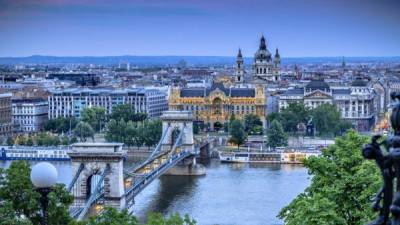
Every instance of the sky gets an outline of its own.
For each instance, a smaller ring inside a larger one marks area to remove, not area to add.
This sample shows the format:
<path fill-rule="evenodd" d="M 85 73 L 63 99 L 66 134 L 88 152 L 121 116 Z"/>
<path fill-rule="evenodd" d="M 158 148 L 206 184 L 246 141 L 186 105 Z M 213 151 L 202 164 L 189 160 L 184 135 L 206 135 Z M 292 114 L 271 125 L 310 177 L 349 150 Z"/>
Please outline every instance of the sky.
<path fill-rule="evenodd" d="M 10 56 L 15 57 L 35 55 L 70 56 L 108 56 L 127 55 L 150 56 L 178 55 L 205 56 L 236 56 L 239 46 L 245 56 L 252 56 L 258 48 L 260 36 L 265 36 L 269 50 L 273 53 L 278 47 L 282 57 L 362 56 L 400 56 L 400 0 L 394 0 L 129 0 L 0 0 L 0 57 Z"/>

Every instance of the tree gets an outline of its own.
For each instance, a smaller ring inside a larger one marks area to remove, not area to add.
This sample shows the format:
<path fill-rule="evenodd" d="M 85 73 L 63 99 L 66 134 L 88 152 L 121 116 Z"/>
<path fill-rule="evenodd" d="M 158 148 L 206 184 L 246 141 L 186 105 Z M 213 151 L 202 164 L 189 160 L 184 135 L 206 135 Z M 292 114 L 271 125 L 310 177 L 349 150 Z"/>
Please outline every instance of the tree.
<path fill-rule="evenodd" d="M 129 215 L 126 209 L 119 212 L 115 209 L 110 207 L 107 207 L 102 214 L 93 217 L 85 224 L 88 225 L 139 225 L 139 224 L 138 220 L 134 217 Z"/>
<path fill-rule="evenodd" d="M 193 123 L 193 134 L 198 134 L 200 129 L 198 123 Z"/>
<path fill-rule="evenodd" d="M 33 138 L 29 136 L 27 139 L 25 144 L 28 146 L 33 146 L 34 145 Z"/>
<path fill-rule="evenodd" d="M 56 133 L 66 133 L 74 129 L 78 122 L 78 120 L 74 117 L 62 118 L 64 117 L 57 117 L 59 118 L 48 120 L 47 122 L 44 129 L 47 131 L 50 131 Z"/>
<path fill-rule="evenodd" d="M 260 130 L 260 126 L 262 131 L 262 128 L 263 124 L 258 115 L 252 114 L 247 114 L 244 119 L 245 129 L 245 131 L 249 134 L 253 134 Z M 262 132 L 261 133 L 262 135 Z"/>
<path fill-rule="evenodd" d="M 1 205 L 5 207 L 0 207 L 0 218 L 2 218 L 0 224 L 39 224 L 40 218 L 40 205 L 39 201 L 40 195 L 36 190 L 30 180 L 30 165 L 25 161 L 14 161 L 7 170 L 0 170 L 0 193 Z M 69 224 L 72 220 L 69 215 L 68 207 L 72 203 L 73 198 L 65 188 L 64 185 L 56 184 L 49 196 L 49 201 L 48 216 L 49 224 L 65 225 Z M 10 222 L 5 222 L 6 218 Z"/>
<path fill-rule="evenodd" d="M 277 147 L 283 146 L 287 146 L 288 142 L 288 138 L 286 133 L 284 131 L 282 126 L 277 120 L 273 120 L 267 131 L 267 141 L 268 145 L 274 149 Z"/>
<path fill-rule="evenodd" d="M 340 113 L 336 106 L 332 104 L 323 104 L 312 110 L 313 119 L 316 127 L 316 129 L 320 135 L 332 135 L 340 133 L 340 130 L 343 129 L 349 128 L 349 123 L 344 123 L 341 119 Z M 351 123 L 350 126 L 351 128 Z"/>
<path fill-rule="evenodd" d="M 230 123 L 229 127 L 229 131 L 231 136 L 230 138 L 230 142 L 236 144 L 239 150 L 239 146 L 243 144 L 247 138 L 247 134 L 244 128 L 242 121 L 238 120 L 234 120 Z"/>
<path fill-rule="evenodd" d="M 315 225 L 319 224 L 346 225 L 359 225 L 364 224 L 373 218 L 375 215 L 371 208 L 371 199 L 379 189 L 382 183 L 379 170 L 373 162 L 364 160 L 361 154 L 361 148 L 368 140 L 368 138 L 360 135 L 354 131 L 350 131 L 343 136 L 336 139 L 335 144 L 323 150 L 321 157 L 311 157 L 305 160 L 305 165 L 312 176 L 311 184 L 304 192 L 299 195 L 287 206 L 281 210 L 279 217 L 284 220 L 287 225 L 307 224 Z"/>
<path fill-rule="evenodd" d="M 280 123 L 281 121 L 283 127 L 286 132 L 296 132 L 297 130 L 297 125 L 300 123 L 306 123 L 310 113 L 308 109 L 303 103 L 299 102 L 291 102 L 287 107 L 281 110 L 280 117 Z"/>
<path fill-rule="evenodd" d="M 85 142 L 86 141 L 88 137 L 92 137 L 93 140 L 94 138 L 94 132 L 93 128 L 87 123 L 82 121 L 78 123 L 74 130 L 74 134 L 78 137 L 79 137 L 80 141 L 81 141 Z"/>
<path fill-rule="evenodd" d="M 273 112 L 269 114 L 268 113 L 267 120 L 270 124 L 273 120 L 277 120 L 281 122 L 282 121 L 281 114 L 277 112 Z"/>
<path fill-rule="evenodd" d="M 89 108 L 85 108 L 81 113 L 81 120 L 90 124 L 95 131 L 101 131 L 106 122 L 106 112 L 104 108 L 102 107 L 87 107 Z"/>
<path fill-rule="evenodd" d="M 112 109 L 112 114 L 111 112 L 110 118 L 116 120 L 116 121 L 120 121 L 122 119 L 126 122 L 127 122 L 133 118 L 135 113 L 132 105 L 130 104 L 118 104 L 120 105 L 115 105 Z"/>
<path fill-rule="evenodd" d="M 8 138 L 7 136 L 6 143 L 9 147 L 10 146 L 14 145 L 14 140 L 10 135 Z"/>
<path fill-rule="evenodd" d="M 143 132 L 142 132 L 144 136 L 144 144 L 148 147 L 154 146 L 155 145 L 160 141 L 162 133 L 162 122 L 159 120 L 152 120 L 145 123 L 144 122 L 145 128 Z"/>

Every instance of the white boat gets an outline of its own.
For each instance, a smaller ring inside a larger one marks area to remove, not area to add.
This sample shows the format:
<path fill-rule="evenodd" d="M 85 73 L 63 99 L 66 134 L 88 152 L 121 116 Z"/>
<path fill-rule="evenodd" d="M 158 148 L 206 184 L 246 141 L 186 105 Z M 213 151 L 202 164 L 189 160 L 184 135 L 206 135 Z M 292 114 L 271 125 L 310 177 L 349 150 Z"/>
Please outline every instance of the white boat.
<path fill-rule="evenodd" d="M 70 160 L 68 153 L 71 150 L 67 147 L 42 147 L 20 146 L 0 146 L 0 160 L 28 160 L 51 161 L 65 161 Z"/>
<path fill-rule="evenodd" d="M 220 152 L 220 156 L 219 157 L 221 162 L 234 163 L 269 163 L 290 164 L 302 164 L 307 157 L 314 156 L 319 156 L 320 153 L 316 151 L 309 152 L 291 151 L 286 151 L 284 152 L 232 152 L 228 153 L 224 152 Z"/>

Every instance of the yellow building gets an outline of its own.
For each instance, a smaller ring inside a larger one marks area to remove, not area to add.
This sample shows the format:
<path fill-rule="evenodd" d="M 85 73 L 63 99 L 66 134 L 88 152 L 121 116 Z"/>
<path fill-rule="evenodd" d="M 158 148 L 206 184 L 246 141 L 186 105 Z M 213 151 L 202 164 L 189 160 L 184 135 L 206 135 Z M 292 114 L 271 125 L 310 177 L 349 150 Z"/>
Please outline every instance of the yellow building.
<path fill-rule="evenodd" d="M 253 88 L 230 87 L 226 87 L 221 83 L 214 83 L 211 87 L 191 88 L 174 87 L 170 95 L 169 102 L 169 106 L 170 110 L 188 110 L 192 111 L 196 121 L 199 123 L 204 123 L 204 125 L 212 130 L 219 130 L 228 121 L 233 113 L 237 119 L 238 118 L 243 119 L 245 115 L 250 114 L 258 115 L 263 122 L 265 128 L 266 104 L 266 100 L 264 87 L 260 85 Z"/>

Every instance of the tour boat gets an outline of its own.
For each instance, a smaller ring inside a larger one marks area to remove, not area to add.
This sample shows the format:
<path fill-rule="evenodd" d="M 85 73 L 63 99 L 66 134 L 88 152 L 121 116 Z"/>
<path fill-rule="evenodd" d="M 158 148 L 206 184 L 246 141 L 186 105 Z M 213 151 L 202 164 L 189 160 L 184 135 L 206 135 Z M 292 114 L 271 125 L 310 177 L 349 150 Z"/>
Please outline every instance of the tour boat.
<path fill-rule="evenodd" d="M 314 156 L 319 156 L 320 153 L 316 151 L 309 152 L 297 151 L 286 151 L 282 152 L 232 152 L 228 153 L 224 152 L 220 152 L 220 162 L 235 163 L 268 163 L 289 164 L 302 164 L 307 157 Z"/>
<path fill-rule="evenodd" d="M 65 161 L 70 160 L 68 154 L 69 151 L 68 147 L 39 147 L 21 146 L 15 147 L 17 146 L 0 146 L 0 160 L 29 160 L 52 161 Z"/>

